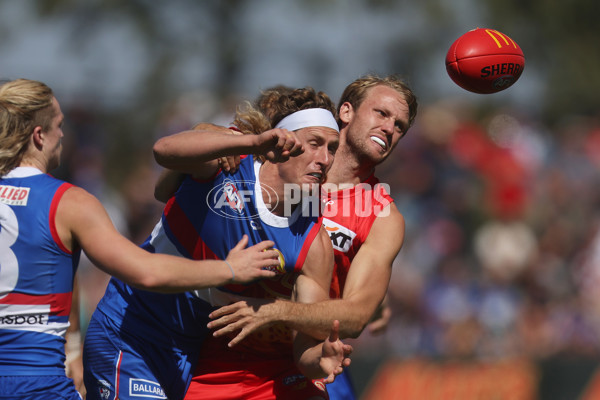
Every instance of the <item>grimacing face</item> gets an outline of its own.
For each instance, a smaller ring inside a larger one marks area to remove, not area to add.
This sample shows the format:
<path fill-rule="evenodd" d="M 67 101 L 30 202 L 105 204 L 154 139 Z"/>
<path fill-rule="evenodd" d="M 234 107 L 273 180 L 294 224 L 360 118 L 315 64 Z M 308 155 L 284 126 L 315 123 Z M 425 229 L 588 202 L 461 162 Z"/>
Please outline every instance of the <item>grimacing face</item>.
<path fill-rule="evenodd" d="M 409 107 L 402 94 L 390 87 L 383 85 L 379 85 L 368 89 L 365 98 L 358 108 L 354 109 L 349 103 L 344 103 L 340 108 L 340 120 L 346 124 L 346 141 L 353 149 L 359 157 L 369 159 L 376 164 L 386 159 L 409 128 Z"/>
<path fill-rule="evenodd" d="M 325 179 L 327 173 L 332 165 L 337 148 L 339 144 L 339 133 L 334 129 L 323 127 L 308 127 L 294 131 L 302 143 L 304 150 L 302 154 L 291 158 L 287 161 L 279 165 L 280 176 L 287 183 L 302 185 L 320 185 Z"/>

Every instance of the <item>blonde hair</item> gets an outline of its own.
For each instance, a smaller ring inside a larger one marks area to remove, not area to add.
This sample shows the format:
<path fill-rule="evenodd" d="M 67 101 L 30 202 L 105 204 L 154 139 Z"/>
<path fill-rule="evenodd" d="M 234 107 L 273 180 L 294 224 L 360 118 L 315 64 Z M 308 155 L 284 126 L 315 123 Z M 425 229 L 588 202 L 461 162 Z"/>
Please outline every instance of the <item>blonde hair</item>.
<path fill-rule="evenodd" d="M 41 126 L 44 131 L 49 129 L 54 113 L 52 108 L 53 92 L 48 86 L 41 82 L 24 79 L 18 79 L 0 84 L 0 176 L 9 172 L 20 164 L 27 150 L 31 134 L 36 126 Z"/>

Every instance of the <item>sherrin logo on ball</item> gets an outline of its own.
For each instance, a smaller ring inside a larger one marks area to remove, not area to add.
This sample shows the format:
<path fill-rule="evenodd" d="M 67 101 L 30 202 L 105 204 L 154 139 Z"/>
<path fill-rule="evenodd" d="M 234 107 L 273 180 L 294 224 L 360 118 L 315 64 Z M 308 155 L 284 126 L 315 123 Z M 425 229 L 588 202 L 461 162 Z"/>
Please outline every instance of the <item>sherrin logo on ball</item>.
<path fill-rule="evenodd" d="M 493 29 L 479 28 L 467 32 L 459 37 L 449 48 L 445 61 L 448 74 L 455 83 L 464 89 L 479 94 L 487 94 L 499 92 L 513 85 L 519 78 L 523 72 L 525 61 L 523 52 L 517 43 L 505 34 Z"/>

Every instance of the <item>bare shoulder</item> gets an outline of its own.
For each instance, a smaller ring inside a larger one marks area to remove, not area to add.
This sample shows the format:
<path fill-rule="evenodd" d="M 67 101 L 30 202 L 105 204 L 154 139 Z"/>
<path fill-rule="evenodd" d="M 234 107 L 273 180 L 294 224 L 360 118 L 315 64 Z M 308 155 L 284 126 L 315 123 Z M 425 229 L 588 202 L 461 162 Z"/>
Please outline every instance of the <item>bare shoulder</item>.
<path fill-rule="evenodd" d="M 390 203 L 378 215 L 374 222 L 363 246 L 371 244 L 380 247 L 383 243 L 393 252 L 399 251 L 404 241 L 405 227 L 405 220 L 403 216 L 396 207 L 394 203 Z"/>
<path fill-rule="evenodd" d="M 83 209 L 85 210 L 90 208 L 94 208 L 98 207 L 103 208 L 99 200 L 84 189 L 76 186 L 73 186 L 66 190 L 62 198 L 60 203 L 61 207 L 65 211 L 73 211 Z"/>
<path fill-rule="evenodd" d="M 316 246 L 316 250 L 321 254 L 321 257 L 328 257 L 330 254 L 333 258 L 333 248 L 328 234 L 324 226 L 321 225 L 318 233 L 312 246 Z"/>
<path fill-rule="evenodd" d="M 308 267 L 305 272 L 314 266 L 319 273 L 326 273 L 328 269 L 333 269 L 333 248 L 329 237 L 324 227 L 321 224 L 319 231 L 311 245 L 307 254 L 305 263 L 305 267 Z M 326 266 L 331 268 L 323 268 Z"/>
<path fill-rule="evenodd" d="M 394 202 L 392 202 L 385 207 L 378 215 L 373 225 L 372 229 L 379 230 L 383 230 L 389 233 L 404 233 L 405 224 L 405 220 L 403 216 L 397 208 Z"/>
<path fill-rule="evenodd" d="M 62 229 L 75 234 L 83 229 L 88 229 L 95 227 L 110 221 L 107 213 L 100 201 L 94 196 L 85 190 L 74 185 L 65 192 L 57 208 L 56 221 L 58 229 Z"/>

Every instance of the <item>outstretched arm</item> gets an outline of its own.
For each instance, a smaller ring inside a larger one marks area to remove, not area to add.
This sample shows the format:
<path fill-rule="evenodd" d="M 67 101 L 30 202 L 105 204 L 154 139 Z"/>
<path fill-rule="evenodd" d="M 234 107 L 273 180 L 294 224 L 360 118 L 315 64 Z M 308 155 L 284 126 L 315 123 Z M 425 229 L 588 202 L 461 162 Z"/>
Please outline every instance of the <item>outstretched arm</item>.
<path fill-rule="evenodd" d="M 340 321 L 340 334 L 341 338 L 358 337 L 370 320 L 386 294 L 392 269 L 392 263 L 402 245 L 404 233 L 404 219 L 392 203 L 389 215 L 378 217 L 374 223 L 369 235 L 352 262 L 343 293 L 342 299 L 333 299 L 311 304 L 295 303 L 283 300 L 269 301 L 260 301 L 248 299 L 223 307 L 213 312 L 210 316 L 213 320 L 209 324 L 209 328 L 216 329 L 215 336 L 237 332 L 237 336 L 231 341 L 231 345 L 235 345 L 253 331 L 273 323 L 282 322 L 295 329 L 320 339 L 327 337 L 331 321 L 336 319 Z"/>
<path fill-rule="evenodd" d="M 272 129 L 256 135 L 249 135 L 223 134 L 223 127 L 201 124 L 202 129 L 185 131 L 159 139 L 154 145 L 153 150 L 156 161 L 163 167 L 182 172 L 189 173 L 200 179 L 206 179 L 215 174 L 219 167 L 219 161 L 221 157 L 251 154 L 259 154 L 274 162 L 286 161 L 291 156 L 300 155 L 303 151 L 302 144 L 295 134 L 284 129 Z"/>
<path fill-rule="evenodd" d="M 269 249 L 275 244 L 271 241 L 265 241 L 245 249 L 249 239 L 245 236 L 229 253 L 225 261 L 217 260 L 208 260 L 196 261 L 164 254 L 153 254 L 139 247 L 124 237 L 116 230 L 104 208 L 96 198 L 80 188 L 72 187 L 65 192 L 58 206 L 56 217 L 56 225 L 59 236 L 67 249 L 80 247 L 97 267 L 129 284 L 142 289 L 163 292 L 179 292 L 218 286 L 229 283 L 246 283 L 256 279 L 273 277 L 276 273 L 265 269 L 279 264 L 278 253 Z"/>
<path fill-rule="evenodd" d="M 185 173 L 168 169 L 163 169 L 155 186 L 154 196 L 156 200 L 166 203 L 176 192 L 183 180 Z M 240 155 L 231 155 L 222 157 L 217 160 L 217 165 L 226 172 L 234 172 L 239 167 L 240 161 Z M 241 135 L 243 133 L 220 126 L 206 123 L 201 123 L 194 126 L 193 130 L 198 132 L 213 131 L 225 134 Z M 205 166 L 210 171 L 214 163 L 200 163 L 201 170 Z"/>

